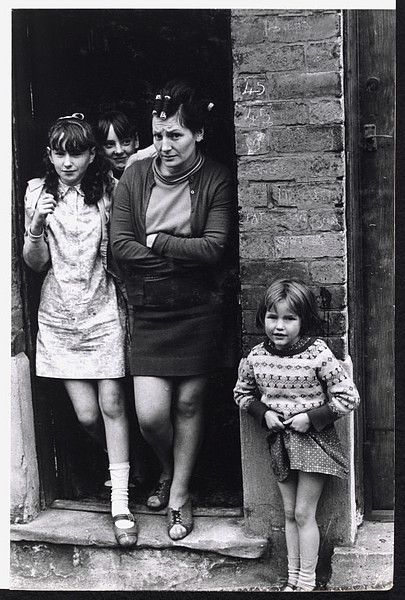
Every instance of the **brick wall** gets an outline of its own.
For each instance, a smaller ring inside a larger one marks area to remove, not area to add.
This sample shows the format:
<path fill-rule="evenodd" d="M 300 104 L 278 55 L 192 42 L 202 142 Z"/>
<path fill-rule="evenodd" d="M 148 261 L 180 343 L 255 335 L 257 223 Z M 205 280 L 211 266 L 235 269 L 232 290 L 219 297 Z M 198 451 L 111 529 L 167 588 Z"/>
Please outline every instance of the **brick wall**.
<path fill-rule="evenodd" d="M 325 337 L 336 354 L 342 358 L 346 353 L 347 317 L 345 203 L 345 173 L 343 116 L 342 14 L 335 10 L 233 10 L 231 19 L 234 68 L 234 85 L 236 148 L 238 160 L 238 192 L 240 216 L 240 259 L 243 315 L 243 344 L 245 352 L 260 340 L 260 334 L 254 325 L 254 315 L 259 300 L 270 280 L 277 276 L 297 276 L 308 282 L 317 295 L 325 328 Z"/>

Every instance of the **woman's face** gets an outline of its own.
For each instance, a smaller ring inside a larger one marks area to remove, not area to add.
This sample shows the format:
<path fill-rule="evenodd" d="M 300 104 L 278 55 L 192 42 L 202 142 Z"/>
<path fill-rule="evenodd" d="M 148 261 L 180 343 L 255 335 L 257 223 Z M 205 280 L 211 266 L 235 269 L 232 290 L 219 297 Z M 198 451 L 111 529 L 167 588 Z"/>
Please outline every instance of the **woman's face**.
<path fill-rule="evenodd" d="M 133 137 L 124 138 L 120 139 L 118 138 L 112 125 L 110 125 L 108 133 L 103 148 L 105 154 L 112 163 L 114 169 L 123 171 L 130 156 L 134 154 L 139 145 L 138 139 Z"/>
<path fill-rule="evenodd" d="M 189 129 L 181 125 L 178 116 L 178 112 L 172 116 L 163 120 L 155 116 L 152 120 L 153 142 L 161 161 L 163 173 L 170 174 L 186 170 L 193 163 L 196 153 L 196 142 L 200 142 L 203 137 L 203 131 L 194 133 Z"/>
<path fill-rule="evenodd" d="M 48 146 L 48 156 L 56 171 L 61 181 L 68 186 L 78 185 L 80 183 L 84 176 L 90 163 L 93 162 L 95 155 L 95 148 L 88 149 L 83 152 L 75 153 L 70 153 L 62 148 L 59 150 L 51 150 Z"/>

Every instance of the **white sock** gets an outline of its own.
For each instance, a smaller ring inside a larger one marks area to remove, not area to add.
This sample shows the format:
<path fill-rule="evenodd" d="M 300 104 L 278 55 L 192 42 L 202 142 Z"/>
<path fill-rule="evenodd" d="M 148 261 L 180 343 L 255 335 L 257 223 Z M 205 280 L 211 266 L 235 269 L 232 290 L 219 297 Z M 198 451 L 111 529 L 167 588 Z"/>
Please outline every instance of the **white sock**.
<path fill-rule="evenodd" d="M 112 516 L 116 516 L 118 514 L 126 514 L 130 513 L 128 506 L 128 483 L 130 466 L 128 460 L 127 462 L 117 463 L 110 463 L 109 468 L 111 479 L 111 508 Z"/>
<path fill-rule="evenodd" d="M 296 586 L 298 581 L 300 566 L 300 558 L 298 557 L 292 557 L 288 556 L 288 576 L 287 585 L 292 586 Z"/>
<path fill-rule="evenodd" d="M 304 591 L 310 591 L 314 589 L 316 581 L 315 572 L 318 560 L 317 554 L 314 558 L 310 559 L 305 559 L 301 557 L 300 562 L 300 567 L 297 585 L 298 588 Z"/>

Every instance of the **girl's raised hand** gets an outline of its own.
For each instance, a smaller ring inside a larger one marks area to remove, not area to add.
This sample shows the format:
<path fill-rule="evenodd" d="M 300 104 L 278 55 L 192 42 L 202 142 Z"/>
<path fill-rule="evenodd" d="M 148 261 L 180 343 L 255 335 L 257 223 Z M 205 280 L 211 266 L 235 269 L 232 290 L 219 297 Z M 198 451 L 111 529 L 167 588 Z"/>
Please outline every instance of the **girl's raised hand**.
<path fill-rule="evenodd" d="M 284 425 L 289 427 L 291 429 L 298 432 L 303 433 L 307 432 L 311 425 L 310 420 L 307 413 L 300 413 L 284 421 Z"/>
<path fill-rule="evenodd" d="M 41 231 L 45 222 L 47 215 L 52 214 L 54 211 L 56 204 L 56 200 L 52 194 L 46 193 L 38 199 L 36 209 L 32 220 L 31 227 L 31 231 L 34 235 L 38 235 Z"/>
<path fill-rule="evenodd" d="M 281 415 L 280 415 L 274 411 L 270 410 L 267 410 L 264 415 L 266 424 L 269 430 L 273 431 L 277 431 L 284 430 L 285 428 L 282 420 L 281 419 Z"/>

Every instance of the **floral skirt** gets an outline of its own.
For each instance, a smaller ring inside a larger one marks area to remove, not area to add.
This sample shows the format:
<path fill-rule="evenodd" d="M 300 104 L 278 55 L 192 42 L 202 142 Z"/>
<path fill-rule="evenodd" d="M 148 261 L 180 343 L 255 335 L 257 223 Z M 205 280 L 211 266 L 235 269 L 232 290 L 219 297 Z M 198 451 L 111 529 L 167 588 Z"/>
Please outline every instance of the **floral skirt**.
<path fill-rule="evenodd" d="M 305 433 L 301 433 L 288 429 L 275 433 L 270 433 L 267 437 L 270 452 L 272 468 L 278 481 L 283 481 L 288 477 L 290 470 L 298 470 L 306 472 L 314 472 L 332 475 L 342 478 L 347 478 L 349 473 L 348 460 L 342 446 L 334 425 L 319 432 L 311 429 Z"/>

